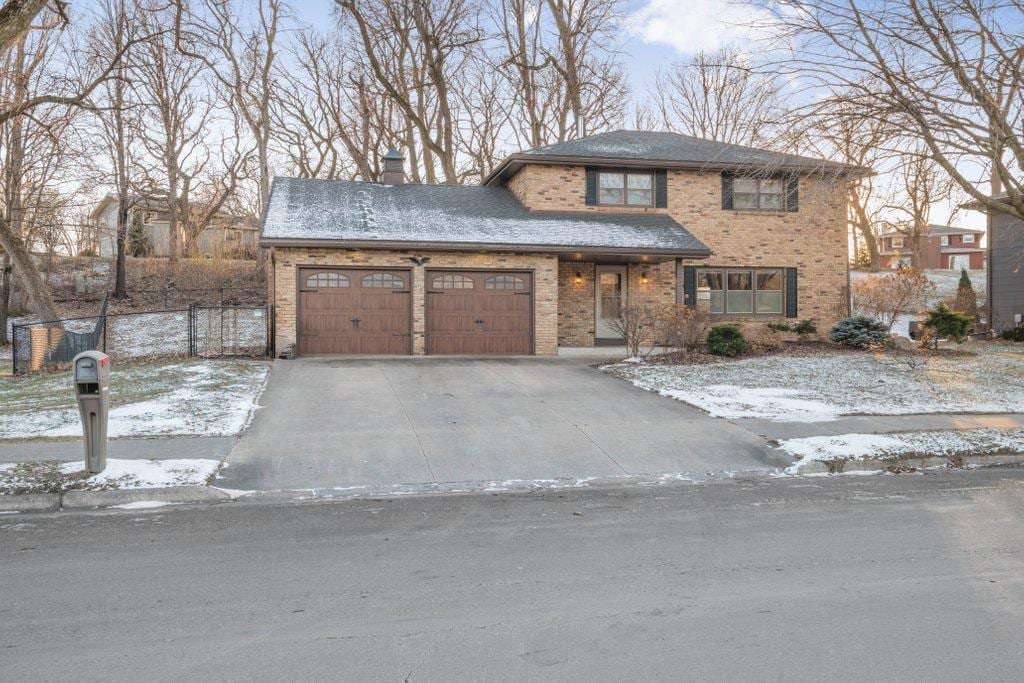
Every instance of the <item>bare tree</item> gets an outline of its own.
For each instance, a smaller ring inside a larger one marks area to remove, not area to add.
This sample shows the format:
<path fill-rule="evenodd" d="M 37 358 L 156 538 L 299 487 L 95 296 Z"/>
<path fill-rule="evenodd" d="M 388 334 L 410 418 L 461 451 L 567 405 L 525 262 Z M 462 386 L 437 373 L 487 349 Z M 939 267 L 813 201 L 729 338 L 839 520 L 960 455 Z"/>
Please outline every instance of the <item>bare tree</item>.
<path fill-rule="evenodd" d="M 618 43 L 615 34 L 619 24 L 619 3 L 614 0 L 501 0 L 492 7 L 493 24 L 499 27 L 495 40 L 499 47 L 494 65 L 508 81 L 515 105 L 514 128 L 521 145 L 534 147 L 565 140 L 582 132 L 597 132 L 622 123 L 629 94 L 619 56 L 612 47 Z"/>
<path fill-rule="evenodd" d="M 953 187 L 951 179 L 929 158 L 923 149 L 907 154 L 896 174 L 895 201 L 884 206 L 895 215 L 885 220 L 887 226 L 906 237 L 911 246 L 911 265 L 916 268 L 920 268 L 923 236 L 927 232 L 930 222 L 930 215 L 933 205 L 950 198 Z"/>
<path fill-rule="evenodd" d="M 344 21 L 354 32 L 353 43 L 367 71 L 388 98 L 401 110 L 408 124 L 410 136 L 405 147 L 415 166 L 422 165 L 426 183 L 436 183 L 438 170 L 444 183 L 458 182 L 456 132 L 458 123 L 454 95 L 460 72 L 485 37 L 478 21 L 476 4 L 468 0 L 398 0 L 392 3 L 362 3 L 355 0 L 335 0 Z"/>
<path fill-rule="evenodd" d="M 892 147 L 893 131 L 886 121 L 872 117 L 850 103 L 845 97 L 829 98 L 807 110 L 794 111 L 788 125 L 793 134 L 815 155 L 867 169 L 873 169 L 892 160 L 896 153 Z M 880 200 L 877 179 L 874 174 L 866 174 L 848 183 L 848 223 L 855 245 L 863 244 L 870 258 L 870 270 L 874 272 L 880 269 L 879 249 L 876 236 L 883 219 L 884 203 Z"/>
<path fill-rule="evenodd" d="M 773 76 L 755 71 L 747 58 L 734 49 L 725 48 L 711 53 L 699 52 L 690 61 L 675 64 L 666 72 L 659 73 L 656 80 L 656 101 L 662 124 L 665 128 L 696 137 L 749 146 L 767 146 L 774 142 L 787 117 L 781 87 Z"/>
<path fill-rule="evenodd" d="M 138 165 L 135 152 L 139 127 L 137 104 L 131 84 L 131 52 L 127 46 L 135 44 L 137 27 L 139 23 L 138 6 L 125 0 L 109 0 L 103 7 L 99 22 L 92 29 L 89 39 L 95 60 L 108 60 L 112 54 L 123 53 L 123 57 L 118 61 L 112 77 L 97 90 L 95 119 L 106 152 L 100 166 L 93 171 L 96 177 L 107 176 L 111 181 L 117 201 L 115 236 L 115 259 L 114 298 L 123 299 L 127 297 L 126 273 L 126 249 L 129 215 L 135 200 L 130 188 L 130 181 Z"/>
<path fill-rule="evenodd" d="M 795 57 L 780 65 L 787 73 L 799 73 L 805 81 L 839 92 L 868 115 L 891 124 L 900 137 L 912 140 L 926 149 L 929 157 L 973 200 L 988 210 L 1024 219 L 1024 141 L 1021 130 L 1024 36 L 1019 27 L 1024 19 L 1024 5 L 1014 0 L 880 0 L 870 4 L 841 0 L 779 0 L 778 23 L 784 29 L 780 38 L 795 47 Z M 1002 190 L 1008 195 L 1004 201 L 990 196 Z M 987 172 L 974 172 L 981 165 Z"/>
<path fill-rule="evenodd" d="M 203 77 L 205 67 L 203 62 L 177 50 L 168 26 L 158 23 L 165 20 L 151 14 L 148 19 L 152 23 L 146 28 L 154 36 L 146 42 L 135 71 L 137 75 L 136 89 L 145 113 L 141 122 L 139 136 L 154 162 L 146 177 L 141 180 L 139 190 L 146 198 L 166 201 L 168 217 L 168 256 L 173 263 L 182 255 L 181 238 L 183 211 L 182 202 L 186 201 L 191 178 L 194 172 L 189 170 L 207 142 L 205 135 L 213 115 L 213 101 Z"/>
<path fill-rule="evenodd" d="M 255 145 L 259 204 L 260 211 L 269 196 L 271 173 L 272 108 L 275 88 L 275 65 L 278 55 L 278 42 L 283 16 L 282 0 L 256 0 L 253 13 L 247 5 L 244 15 L 232 6 L 231 0 L 206 0 L 200 13 L 188 11 L 176 27 L 177 46 L 180 51 L 206 63 L 235 113 L 244 122 Z M 254 14 L 251 22 L 246 19 Z"/>
<path fill-rule="evenodd" d="M 350 51 L 339 33 L 324 36 L 305 31 L 298 37 L 291 56 L 292 67 L 280 76 L 281 84 L 274 108 L 276 142 L 296 173 L 305 177 L 379 179 L 381 157 L 388 148 L 404 146 L 404 119 L 389 97 L 370 86 L 371 80 L 350 57 Z"/>

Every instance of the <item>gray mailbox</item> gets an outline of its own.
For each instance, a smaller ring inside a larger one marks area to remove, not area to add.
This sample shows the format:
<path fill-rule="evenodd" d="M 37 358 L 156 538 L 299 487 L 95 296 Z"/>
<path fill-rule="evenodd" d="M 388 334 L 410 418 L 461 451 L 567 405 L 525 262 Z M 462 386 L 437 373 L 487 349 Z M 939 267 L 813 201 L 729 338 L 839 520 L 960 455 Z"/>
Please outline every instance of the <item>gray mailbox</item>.
<path fill-rule="evenodd" d="M 107 428 L 109 405 L 109 394 L 108 383 L 110 371 L 110 357 L 100 351 L 86 351 L 77 355 L 73 360 L 73 367 L 75 392 L 83 427 L 85 446 L 85 463 L 87 472 L 98 473 L 103 471 L 106 464 L 107 442 Z"/>

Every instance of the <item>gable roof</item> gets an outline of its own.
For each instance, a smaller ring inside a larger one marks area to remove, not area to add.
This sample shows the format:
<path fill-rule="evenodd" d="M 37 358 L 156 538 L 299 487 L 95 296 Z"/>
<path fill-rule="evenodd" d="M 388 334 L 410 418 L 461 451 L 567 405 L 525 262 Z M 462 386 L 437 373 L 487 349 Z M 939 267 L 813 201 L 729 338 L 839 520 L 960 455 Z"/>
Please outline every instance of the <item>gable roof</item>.
<path fill-rule="evenodd" d="M 713 171 L 730 170 L 766 170 L 799 173 L 828 173 L 853 176 L 869 174 L 869 169 L 831 161 L 720 142 L 669 132 L 617 130 L 531 149 L 509 156 L 483 181 L 485 185 L 500 184 L 527 163 L 572 163 L 602 166 L 631 165 L 655 165 L 666 168 Z"/>
<path fill-rule="evenodd" d="M 933 225 L 929 225 L 928 229 L 922 233 L 922 236 L 929 237 L 952 235 L 962 235 L 971 234 L 980 235 L 985 233 L 984 229 L 959 228 L 953 226 Z M 895 230 L 884 231 L 877 236 L 883 238 L 897 236 L 907 236 L 906 234 Z"/>
<path fill-rule="evenodd" d="M 404 184 L 391 186 L 357 181 L 285 178 L 275 177 L 261 228 L 261 243 L 267 246 L 335 243 L 339 246 L 370 248 L 407 248 L 413 246 L 459 250 L 511 250 L 529 247 L 531 251 L 558 252 L 575 250 L 650 253 L 669 255 L 709 256 L 710 250 L 667 214 L 609 214 L 593 212 L 544 212 L 527 210 L 505 187 L 494 187 Z"/>

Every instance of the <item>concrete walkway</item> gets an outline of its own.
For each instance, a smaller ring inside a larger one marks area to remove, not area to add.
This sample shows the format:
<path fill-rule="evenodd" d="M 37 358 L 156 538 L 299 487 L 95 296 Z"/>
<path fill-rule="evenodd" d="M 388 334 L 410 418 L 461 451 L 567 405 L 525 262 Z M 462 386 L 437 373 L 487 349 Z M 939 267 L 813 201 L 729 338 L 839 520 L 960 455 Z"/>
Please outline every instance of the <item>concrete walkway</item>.
<path fill-rule="evenodd" d="M 1010 414 L 939 414 L 880 416 L 850 416 L 831 421 L 813 422 L 779 422 L 761 419 L 745 418 L 729 420 L 734 424 L 770 440 L 777 440 L 815 436 L 826 436 L 855 433 L 885 433 L 911 431 L 956 430 L 985 428 L 1004 429 L 1024 428 L 1024 413 Z"/>
<path fill-rule="evenodd" d="M 557 479 L 732 470 L 759 470 L 789 464 L 752 433 L 680 402 L 667 400 L 597 371 L 582 359 L 505 358 L 501 359 L 398 358 L 392 359 L 308 359 L 275 362 L 256 417 L 228 458 L 230 465 L 216 483 L 229 488 L 261 490 L 375 486 L 425 483 Z"/>
<path fill-rule="evenodd" d="M 108 458 L 121 459 L 150 459 L 159 460 L 191 458 L 223 460 L 237 441 L 235 436 L 222 437 L 184 437 L 133 439 L 113 439 L 108 442 Z M 0 442 L 0 463 L 13 462 L 34 462 L 52 460 L 69 462 L 84 460 L 84 447 L 81 440 L 68 441 Z"/>

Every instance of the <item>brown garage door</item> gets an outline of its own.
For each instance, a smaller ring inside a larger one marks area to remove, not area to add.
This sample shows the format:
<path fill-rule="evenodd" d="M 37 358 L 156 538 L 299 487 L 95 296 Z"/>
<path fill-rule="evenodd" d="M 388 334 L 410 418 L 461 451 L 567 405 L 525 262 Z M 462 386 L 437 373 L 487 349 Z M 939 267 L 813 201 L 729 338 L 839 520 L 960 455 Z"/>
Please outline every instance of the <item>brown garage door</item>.
<path fill-rule="evenodd" d="M 410 272 L 401 270 L 303 268 L 299 270 L 298 339 L 298 355 L 369 354 L 408 354 L 410 350 Z"/>
<path fill-rule="evenodd" d="M 426 350 L 427 354 L 531 354 L 533 345 L 532 330 L 532 277 L 530 273 L 507 271 L 428 271 L 426 278 Z"/>

